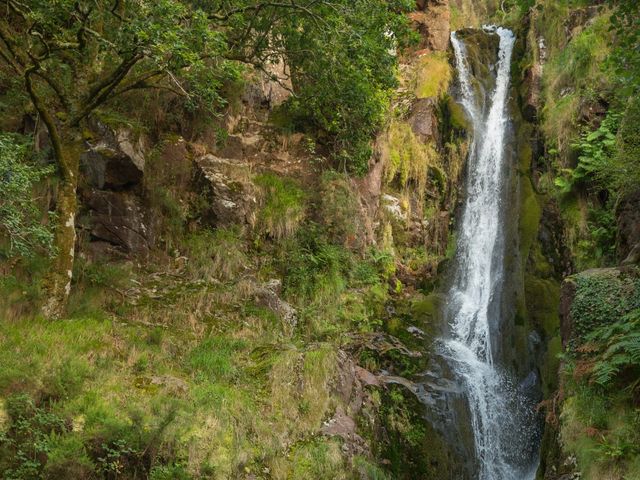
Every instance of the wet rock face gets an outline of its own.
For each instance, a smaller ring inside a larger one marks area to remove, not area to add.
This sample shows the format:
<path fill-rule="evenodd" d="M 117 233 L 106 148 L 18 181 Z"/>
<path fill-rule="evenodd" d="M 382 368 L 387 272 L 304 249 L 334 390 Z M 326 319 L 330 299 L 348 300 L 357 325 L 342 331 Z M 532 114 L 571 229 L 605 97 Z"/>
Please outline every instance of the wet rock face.
<path fill-rule="evenodd" d="M 640 189 L 623 198 L 618 207 L 616 212 L 618 233 L 617 244 L 617 254 L 620 261 L 625 264 L 632 264 L 640 262 Z"/>
<path fill-rule="evenodd" d="M 143 136 L 136 138 L 129 130 L 114 130 L 102 124 L 98 123 L 92 126 L 93 134 L 91 139 L 87 141 L 88 148 L 81 157 L 81 169 L 86 186 L 79 191 L 83 206 L 83 212 L 80 223 L 89 233 L 89 251 L 99 256 L 114 249 L 122 253 L 146 256 L 154 241 L 152 228 L 148 220 L 149 215 L 142 199 L 142 187 L 145 164 L 145 141 Z"/>
<path fill-rule="evenodd" d="M 204 213 L 204 221 L 214 226 L 223 226 L 233 224 L 239 224 L 254 225 L 256 220 L 257 190 L 251 179 L 250 170 L 248 163 L 235 159 L 218 157 L 210 154 L 196 158 L 196 182 L 203 188 L 208 206 Z"/>
<path fill-rule="evenodd" d="M 84 199 L 84 205 L 90 209 L 88 213 L 90 235 L 92 241 L 98 241 L 107 242 L 112 245 L 118 247 L 126 253 L 141 254 L 147 254 L 152 242 L 152 236 L 148 227 L 147 214 L 140 198 L 132 192 L 104 191 L 94 189 L 88 192 Z"/>

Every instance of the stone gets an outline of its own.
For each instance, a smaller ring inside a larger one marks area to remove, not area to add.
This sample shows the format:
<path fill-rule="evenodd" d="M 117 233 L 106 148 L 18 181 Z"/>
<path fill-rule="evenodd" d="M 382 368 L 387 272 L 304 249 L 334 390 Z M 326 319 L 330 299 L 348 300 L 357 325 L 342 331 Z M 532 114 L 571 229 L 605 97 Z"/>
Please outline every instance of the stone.
<path fill-rule="evenodd" d="M 571 307 L 577 291 L 577 285 L 572 278 L 568 278 L 561 284 L 560 303 L 559 309 L 560 315 L 560 332 L 563 347 L 566 347 L 572 336 L 573 330 L 573 320 L 571 314 Z"/>
<path fill-rule="evenodd" d="M 625 264 L 632 264 L 640 262 L 640 188 L 634 192 L 622 198 L 616 210 L 617 224 L 618 234 L 616 244 L 618 258 Z"/>
<path fill-rule="evenodd" d="M 415 100 L 408 121 L 414 134 L 423 142 L 436 139 L 438 135 L 437 101 L 435 98 L 424 98 Z"/>
<path fill-rule="evenodd" d="M 81 169 L 88 184 L 92 187 L 100 189 L 127 189 L 141 184 L 145 165 L 144 148 L 144 138 L 141 136 L 135 139 L 133 134 L 127 130 L 113 130 L 99 123 L 95 128 L 98 133 L 87 141 L 88 148 L 81 156 Z"/>
<path fill-rule="evenodd" d="M 256 220 L 257 196 L 257 190 L 251 179 L 250 167 L 247 163 L 237 159 L 223 158 L 209 154 L 196 158 L 196 182 L 201 184 L 209 205 L 208 211 L 204 213 L 204 220 L 213 226 L 226 226 L 232 224 L 245 224 L 253 226 Z"/>
<path fill-rule="evenodd" d="M 448 0 L 423 0 L 418 3 L 418 7 L 422 6 L 421 11 L 416 11 L 409 14 L 409 17 L 413 23 L 415 29 L 420 33 L 421 37 L 420 48 L 430 52 L 437 51 L 447 51 L 449 44 L 450 26 L 451 14 Z"/>
<path fill-rule="evenodd" d="M 180 394 L 187 393 L 189 388 L 187 382 L 179 378 L 169 375 L 151 376 L 151 385 L 157 385 L 163 387 L 172 393 L 176 394 Z"/>
<path fill-rule="evenodd" d="M 256 288 L 254 292 L 256 302 L 261 305 L 271 310 L 279 316 L 287 329 L 292 330 L 297 324 L 298 319 L 297 312 L 290 304 L 279 297 L 281 290 L 281 281 L 278 279 L 273 279 L 265 284 Z"/>
<path fill-rule="evenodd" d="M 256 80 L 248 84 L 241 99 L 252 108 L 261 107 L 272 109 L 284 103 L 292 94 L 292 84 L 289 69 L 281 56 L 275 61 L 267 63 L 261 71 L 256 72 Z"/>
<path fill-rule="evenodd" d="M 83 204 L 89 208 L 88 217 L 89 223 L 88 227 L 92 240 L 103 241 L 116 246 L 128 253 L 147 254 L 150 246 L 153 242 L 153 236 L 147 218 L 146 212 L 139 197 L 131 192 L 96 190 L 92 189 L 88 192 L 84 192 Z"/>
<path fill-rule="evenodd" d="M 377 376 L 369 371 L 359 366 L 356 366 L 355 369 L 356 378 L 365 386 L 373 386 L 380 387 L 381 383 Z"/>
<path fill-rule="evenodd" d="M 334 415 L 331 419 L 325 422 L 320 430 L 325 436 L 338 437 L 344 441 L 342 448 L 343 452 L 349 456 L 366 452 L 366 443 L 362 437 L 356 432 L 356 423 L 352 417 L 346 414 L 341 406 L 338 406 Z"/>

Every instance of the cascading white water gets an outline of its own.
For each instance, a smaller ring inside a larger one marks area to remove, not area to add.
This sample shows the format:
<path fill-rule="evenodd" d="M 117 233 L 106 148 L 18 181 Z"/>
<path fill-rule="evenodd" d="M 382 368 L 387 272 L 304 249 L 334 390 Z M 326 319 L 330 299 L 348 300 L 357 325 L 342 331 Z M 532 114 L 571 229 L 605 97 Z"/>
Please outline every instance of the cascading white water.
<path fill-rule="evenodd" d="M 454 49 L 460 87 L 460 101 L 472 122 L 473 136 L 468 156 L 468 176 L 464 209 L 459 232 L 454 279 L 445 313 L 451 328 L 450 336 L 442 341 L 442 352 L 465 392 L 469 405 L 478 470 L 478 480 L 527 480 L 535 477 L 535 460 L 531 448 L 534 427 L 526 411 L 532 407 L 516 390 L 501 369 L 493 347 L 498 343 L 496 336 L 500 327 L 499 306 L 504 274 L 503 212 L 508 168 L 505 150 L 506 133 L 509 125 L 507 105 L 510 77 L 510 62 L 515 39 L 511 31 L 503 28 L 485 27 L 486 34 L 499 36 L 499 50 L 495 73 L 495 88 L 485 97 L 480 88 L 475 88 L 464 42 L 453 31 L 451 38 Z"/>

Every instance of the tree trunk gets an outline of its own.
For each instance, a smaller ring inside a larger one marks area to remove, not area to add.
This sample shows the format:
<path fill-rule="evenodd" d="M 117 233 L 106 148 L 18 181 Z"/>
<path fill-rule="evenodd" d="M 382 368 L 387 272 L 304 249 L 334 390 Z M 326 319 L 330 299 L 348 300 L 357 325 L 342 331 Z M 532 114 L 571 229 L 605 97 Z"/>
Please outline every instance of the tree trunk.
<path fill-rule="evenodd" d="M 56 251 L 56 255 L 53 267 L 46 281 L 45 287 L 46 301 L 42 309 L 43 313 L 47 318 L 54 319 L 60 318 L 65 313 L 68 299 L 71 289 L 71 284 L 74 261 L 76 236 L 75 225 L 75 219 L 77 211 L 77 197 L 76 193 L 78 181 L 80 156 L 83 150 L 83 144 L 78 135 L 70 134 L 58 136 L 59 146 L 55 153 L 62 180 L 58 188 L 56 199 L 57 224 L 54 239 Z M 51 136 L 59 134 L 49 131 Z"/>

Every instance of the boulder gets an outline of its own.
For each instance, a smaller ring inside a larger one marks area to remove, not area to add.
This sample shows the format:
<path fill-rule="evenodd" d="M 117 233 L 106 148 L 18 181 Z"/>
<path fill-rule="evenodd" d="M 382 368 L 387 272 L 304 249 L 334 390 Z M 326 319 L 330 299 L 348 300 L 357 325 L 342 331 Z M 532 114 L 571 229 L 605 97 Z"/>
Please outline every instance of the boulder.
<path fill-rule="evenodd" d="M 411 12 L 410 17 L 415 29 L 420 33 L 421 37 L 420 48 L 429 52 L 440 51 L 446 51 L 449 45 L 450 25 L 451 14 L 448 0 L 424 0 L 418 2 L 418 7 L 422 7 L 420 11 Z"/>
<path fill-rule="evenodd" d="M 85 192 L 83 200 L 84 205 L 89 208 L 88 217 L 88 228 L 92 240 L 105 242 L 118 247 L 128 253 L 141 254 L 147 254 L 153 240 L 146 213 L 140 198 L 131 192 L 98 190 L 93 188 L 89 192 Z"/>
<path fill-rule="evenodd" d="M 144 138 L 141 136 L 135 139 L 133 134 L 127 130 L 113 130 L 99 123 L 94 129 L 98 132 L 93 138 L 87 142 L 89 148 L 81 155 L 81 169 L 88 184 L 92 187 L 100 189 L 126 189 L 139 185 L 142 180 L 145 165 L 144 148 Z"/>
<path fill-rule="evenodd" d="M 292 94 L 292 84 L 288 67 L 282 58 L 278 58 L 277 60 L 266 64 L 263 69 L 256 74 L 256 80 L 248 84 L 241 99 L 252 108 L 259 107 L 264 107 L 272 109 L 284 103 Z"/>
<path fill-rule="evenodd" d="M 223 226 L 233 224 L 245 224 L 253 226 L 256 220 L 257 190 L 251 179 L 250 164 L 237 159 L 223 158 L 209 154 L 196 158 L 196 182 L 202 185 L 208 203 L 208 207 L 203 216 L 204 221 L 214 226 Z"/>
<path fill-rule="evenodd" d="M 416 100 L 413 105 L 409 119 L 409 123 L 414 134 L 423 142 L 437 138 L 438 133 L 437 128 L 438 124 L 437 111 L 437 100 L 434 98 L 422 98 Z"/>
<path fill-rule="evenodd" d="M 254 294 L 256 302 L 272 311 L 281 318 L 286 329 L 290 332 L 297 324 L 297 311 L 287 302 L 280 298 L 281 288 L 281 281 L 278 279 L 272 279 L 264 285 L 257 287 Z"/>

